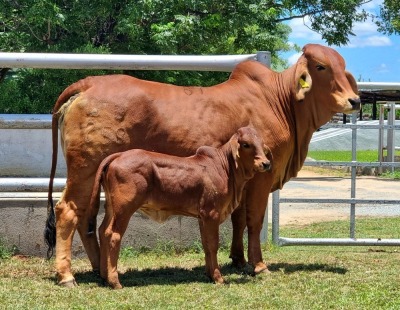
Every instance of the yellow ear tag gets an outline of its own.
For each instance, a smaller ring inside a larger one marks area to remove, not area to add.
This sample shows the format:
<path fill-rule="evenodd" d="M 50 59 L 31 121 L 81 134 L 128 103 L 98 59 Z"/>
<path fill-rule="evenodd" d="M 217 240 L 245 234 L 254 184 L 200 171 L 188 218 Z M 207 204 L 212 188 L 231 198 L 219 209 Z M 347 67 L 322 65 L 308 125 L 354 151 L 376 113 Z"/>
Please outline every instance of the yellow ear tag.
<path fill-rule="evenodd" d="M 300 78 L 299 81 L 300 84 L 302 88 L 309 88 L 310 86 L 304 79 Z"/>

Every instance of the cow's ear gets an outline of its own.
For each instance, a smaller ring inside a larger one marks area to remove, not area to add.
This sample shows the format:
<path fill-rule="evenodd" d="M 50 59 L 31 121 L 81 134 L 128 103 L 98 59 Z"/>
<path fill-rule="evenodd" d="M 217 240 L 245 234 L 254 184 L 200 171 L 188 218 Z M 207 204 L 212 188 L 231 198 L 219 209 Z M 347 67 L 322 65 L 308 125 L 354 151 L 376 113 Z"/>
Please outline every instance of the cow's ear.
<path fill-rule="evenodd" d="M 307 61 L 305 57 L 303 55 L 298 61 L 296 67 L 294 80 L 295 86 L 295 96 L 297 101 L 301 101 L 304 100 L 305 94 L 311 90 L 312 84 L 312 80 L 307 67 Z"/>
<path fill-rule="evenodd" d="M 238 167 L 239 149 L 240 145 L 238 141 L 238 138 L 236 133 L 231 139 L 230 142 L 232 157 L 235 163 L 235 168 L 239 168 Z"/>
<path fill-rule="evenodd" d="M 346 76 L 355 94 L 358 94 L 358 90 L 357 83 L 354 77 L 350 72 L 346 71 L 345 72 Z"/>

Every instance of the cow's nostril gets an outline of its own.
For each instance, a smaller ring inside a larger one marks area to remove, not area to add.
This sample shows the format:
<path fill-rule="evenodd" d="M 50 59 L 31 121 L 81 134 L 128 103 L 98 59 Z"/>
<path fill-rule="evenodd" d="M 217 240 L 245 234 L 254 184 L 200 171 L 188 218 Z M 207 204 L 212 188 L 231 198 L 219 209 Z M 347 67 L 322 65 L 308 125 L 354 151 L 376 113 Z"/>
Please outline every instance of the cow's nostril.
<path fill-rule="evenodd" d="M 264 169 L 265 170 L 269 170 L 271 166 L 269 162 L 263 162 L 262 165 Z"/>
<path fill-rule="evenodd" d="M 354 109 L 360 109 L 361 101 L 359 97 L 355 97 L 357 98 L 349 98 L 348 100 Z"/>

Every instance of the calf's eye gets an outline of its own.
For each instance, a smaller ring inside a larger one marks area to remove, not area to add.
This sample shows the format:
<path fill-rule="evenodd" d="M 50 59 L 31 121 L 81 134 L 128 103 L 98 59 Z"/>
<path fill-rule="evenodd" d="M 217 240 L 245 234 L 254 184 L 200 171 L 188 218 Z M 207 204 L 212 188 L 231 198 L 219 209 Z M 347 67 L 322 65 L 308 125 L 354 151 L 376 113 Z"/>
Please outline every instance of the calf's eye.
<path fill-rule="evenodd" d="M 316 68 L 319 72 L 320 71 L 325 70 L 325 67 L 321 65 L 317 65 Z"/>
<path fill-rule="evenodd" d="M 244 148 L 250 148 L 250 145 L 246 143 L 243 143 L 242 146 Z"/>

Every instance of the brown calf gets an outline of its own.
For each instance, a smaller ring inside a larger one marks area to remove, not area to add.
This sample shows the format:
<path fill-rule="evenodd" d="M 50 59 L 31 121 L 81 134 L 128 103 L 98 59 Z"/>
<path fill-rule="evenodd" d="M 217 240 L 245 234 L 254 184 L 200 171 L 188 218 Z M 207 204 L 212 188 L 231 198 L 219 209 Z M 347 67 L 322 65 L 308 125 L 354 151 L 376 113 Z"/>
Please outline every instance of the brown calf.
<path fill-rule="evenodd" d="M 102 161 L 97 172 L 89 210 L 89 234 L 93 232 L 97 212 L 101 181 L 105 192 L 107 203 L 105 217 L 99 229 L 100 243 L 100 274 L 112 288 L 121 288 L 117 271 L 117 264 L 122 237 L 134 212 L 139 209 L 153 219 L 163 221 L 172 215 L 181 215 L 197 217 L 199 221 L 202 242 L 205 255 L 207 275 L 217 283 L 223 283 L 217 260 L 219 236 L 219 226 L 233 211 L 239 204 L 244 185 L 255 173 L 271 170 L 271 153 L 253 128 L 243 127 L 238 130 L 227 143 L 219 148 L 204 146 L 199 148 L 194 156 L 188 157 L 179 157 L 136 149 L 111 155 Z"/>

